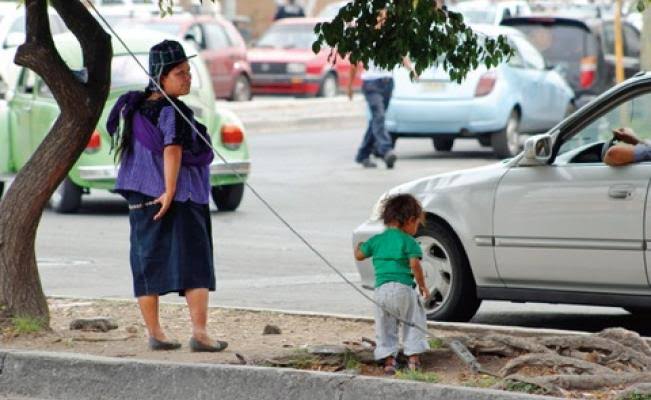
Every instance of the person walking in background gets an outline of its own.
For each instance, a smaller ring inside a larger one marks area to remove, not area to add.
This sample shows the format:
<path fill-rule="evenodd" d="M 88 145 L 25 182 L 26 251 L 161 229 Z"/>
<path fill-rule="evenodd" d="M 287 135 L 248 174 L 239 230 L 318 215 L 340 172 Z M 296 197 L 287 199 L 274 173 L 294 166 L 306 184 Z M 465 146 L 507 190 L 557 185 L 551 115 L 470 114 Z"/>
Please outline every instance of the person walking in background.
<path fill-rule="evenodd" d="M 150 48 L 149 56 L 149 74 L 158 85 L 151 82 L 144 91 L 135 91 L 124 94 L 117 101 L 108 118 L 107 129 L 117 147 L 116 156 L 120 164 L 115 190 L 126 198 L 129 205 L 130 237 L 130 258 L 134 290 L 149 336 L 150 350 L 173 350 L 182 347 L 179 342 L 168 337 L 161 327 L 159 317 L 159 296 L 173 292 L 186 297 L 192 324 L 192 336 L 189 343 L 191 351 L 215 352 L 225 349 L 228 343 L 211 339 L 206 330 L 209 291 L 215 291 L 211 222 L 208 204 L 210 195 L 209 168 L 214 156 L 205 126 L 195 120 L 191 109 L 177 97 L 190 93 L 191 84 L 190 64 L 180 42 L 166 40 Z M 191 126 L 163 95 L 158 86 L 170 97 L 175 106 L 191 121 Z"/>
<path fill-rule="evenodd" d="M 383 159 L 388 169 L 392 169 L 398 157 L 393 150 L 393 142 L 385 126 L 385 115 L 391 99 L 394 86 L 393 72 L 377 66 L 371 61 L 368 65 L 368 69 L 364 70 L 361 75 L 362 83 L 362 91 L 371 114 L 365 134 L 354 161 L 366 168 L 376 168 L 377 164 L 369 157 L 373 154 Z M 347 88 L 348 99 L 353 100 L 353 83 L 360 65 L 353 65 L 350 70 Z M 387 14 L 386 10 L 381 10 L 378 15 L 376 29 L 380 29 L 385 22 Z M 403 66 L 409 70 L 413 80 L 417 77 L 409 58 L 404 57 Z"/>
<path fill-rule="evenodd" d="M 419 298 L 418 291 L 425 299 L 429 296 L 420 262 L 422 251 L 419 245 L 413 237 L 424 219 L 422 207 L 414 197 L 408 194 L 398 194 L 385 200 L 382 215 L 382 219 L 387 229 L 383 233 L 373 236 L 367 241 L 359 244 L 355 252 L 355 257 L 359 262 L 371 256 L 375 274 L 375 300 L 378 304 L 375 313 L 375 325 L 377 344 L 374 354 L 376 360 L 384 360 L 384 371 L 386 375 L 393 375 L 396 370 L 396 359 L 399 349 L 399 321 L 396 317 L 415 325 L 403 325 L 404 354 L 408 357 L 408 366 L 412 371 L 420 367 L 420 354 L 430 349 L 426 336 L 426 313 Z"/>
<path fill-rule="evenodd" d="M 305 17 L 304 9 L 300 5 L 296 3 L 296 0 L 286 0 L 286 3 L 278 6 L 276 13 L 273 20 L 280 20 L 278 19 L 288 18 Z"/>

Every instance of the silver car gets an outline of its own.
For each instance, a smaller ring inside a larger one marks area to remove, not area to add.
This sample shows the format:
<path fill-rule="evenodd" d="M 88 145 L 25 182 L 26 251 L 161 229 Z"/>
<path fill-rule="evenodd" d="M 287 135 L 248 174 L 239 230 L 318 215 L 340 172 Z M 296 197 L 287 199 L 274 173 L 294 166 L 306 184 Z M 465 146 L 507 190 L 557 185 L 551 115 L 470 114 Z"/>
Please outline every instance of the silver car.
<path fill-rule="evenodd" d="M 651 306 L 651 203 L 647 201 L 651 176 L 651 161 L 623 167 L 609 167 L 602 162 L 604 151 L 613 144 L 612 129 L 623 126 L 632 127 L 642 139 L 651 139 L 651 73 L 638 75 L 606 92 L 545 134 L 528 138 L 522 154 L 492 166 L 425 177 L 389 190 L 374 207 L 371 217 L 354 231 L 353 246 L 384 229 L 379 217 L 382 198 L 395 193 L 411 193 L 421 201 L 427 215 L 426 223 L 416 236 L 423 249 L 423 266 L 431 296 L 427 309 L 429 317 L 436 320 L 463 321 L 472 318 L 483 299 L 535 302 L 585 304 L 622 307 L 633 313 L 650 312 Z M 372 289 L 374 277 L 372 264 L 367 260 L 357 264 L 364 286 Z"/>

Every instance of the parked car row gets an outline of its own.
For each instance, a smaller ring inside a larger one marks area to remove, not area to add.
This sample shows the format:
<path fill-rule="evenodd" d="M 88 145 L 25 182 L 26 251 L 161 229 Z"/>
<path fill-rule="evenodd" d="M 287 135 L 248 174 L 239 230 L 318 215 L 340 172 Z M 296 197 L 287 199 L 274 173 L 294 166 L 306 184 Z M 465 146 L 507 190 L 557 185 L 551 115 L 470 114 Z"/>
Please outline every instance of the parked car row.
<path fill-rule="evenodd" d="M 0 67 L 8 90 L 0 94 L 0 180 L 0 197 L 4 187 L 4 182 L 11 179 L 27 162 L 48 133 L 59 114 L 59 108 L 48 87 L 41 78 L 30 70 L 5 61 L 12 60 L 15 49 L 8 49 L 2 53 Z M 217 109 L 209 70 L 200 57 L 189 60 L 193 77 L 191 92 L 182 98 L 194 112 L 196 118 L 206 125 L 211 135 L 212 144 L 229 163 L 228 166 L 217 156 L 210 167 L 210 179 L 213 201 L 219 210 L 229 211 L 238 208 L 244 194 L 244 183 L 248 175 L 251 164 L 243 125 L 234 113 L 222 108 Z M 56 212 L 69 213 L 77 211 L 81 205 L 83 195 L 93 189 L 113 189 L 117 175 L 114 154 L 110 153 L 111 141 L 105 129 L 106 117 L 120 95 L 130 90 L 142 90 L 148 80 L 146 74 L 118 41 L 113 40 L 114 53 L 111 69 L 111 89 L 102 116 L 83 153 L 51 198 L 50 205 Z M 175 35 L 164 35 L 157 31 L 129 29 L 118 33 L 143 65 L 147 65 L 148 52 L 152 45 Z M 70 33 L 55 36 L 55 44 L 66 63 L 73 69 L 82 69 L 83 63 L 78 43 Z M 191 53 L 192 44 L 185 41 L 186 52 Z"/>
<path fill-rule="evenodd" d="M 425 305 L 430 319 L 449 321 L 466 321 L 474 315 L 482 300 L 583 304 L 622 307 L 634 314 L 647 315 L 651 309 L 650 237 L 651 206 L 647 200 L 650 190 L 651 162 L 643 162 L 617 168 L 604 164 L 602 155 L 613 143 L 612 129 L 632 126 L 643 140 L 651 138 L 651 73 L 641 73 L 622 84 L 608 90 L 588 105 L 568 117 L 547 133 L 529 138 L 522 153 L 511 159 L 486 167 L 425 177 L 390 189 L 372 209 L 371 217 L 354 231 L 352 248 L 385 229 L 379 217 L 383 199 L 392 194 L 411 193 L 424 205 L 427 220 L 415 236 L 422 249 L 425 281 L 432 294 Z M 372 288 L 375 274 L 369 260 L 356 262 L 363 286 Z"/>

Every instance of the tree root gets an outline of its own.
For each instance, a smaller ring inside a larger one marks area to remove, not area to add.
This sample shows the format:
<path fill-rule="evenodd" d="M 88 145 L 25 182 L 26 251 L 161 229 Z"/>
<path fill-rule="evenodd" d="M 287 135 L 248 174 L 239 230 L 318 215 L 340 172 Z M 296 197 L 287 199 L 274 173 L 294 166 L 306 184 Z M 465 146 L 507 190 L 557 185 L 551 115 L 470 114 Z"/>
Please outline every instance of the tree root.
<path fill-rule="evenodd" d="M 136 335 L 127 335 L 129 336 L 115 337 L 99 337 L 79 336 L 75 336 L 71 337 L 71 341 L 82 342 L 108 342 L 123 341 L 127 341 L 136 337 Z"/>
<path fill-rule="evenodd" d="M 609 374 L 613 372 L 610 368 L 605 367 L 598 364 L 576 358 L 561 356 L 562 355 L 543 353 L 531 353 L 516 358 L 508 362 L 500 371 L 501 376 L 506 377 L 511 375 L 525 366 L 541 366 L 551 368 L 555 371 L 560 371 L 561 373 L 598 374 Z"/>
<path fill-rule="evenodd" d="M 467 347 L 476 354 L 494 354 L 509 357 L 525 352 L 530 353 L 549 353 L 553 352 L 546 347 L 537 343 L 535 340 L 510 336 L 504 335 L 490 335 L 490 336 L 479 338 L 472 338 L 465 343 Z"/>
<path fill-rule="evenodd" d="M 508 381 L 518 381 L 532 384 L 547 389 L 554 393 L 560 393 L 561 389 L 568 390 L 594 390 L 621 385 L 644 383 L 651 383 L 651 373 L 642 372 L 634 373 L 611 373 L 606 374 L 586 375 L 552 375 L 540 377 L 528 377 L 521 375 L 510 375 L 503 378 Z"/>
<path fill-rule="evenodd" d="M 621 400 L 630 399 L 632 395 L 636 394 L 639 395 L 651 395 L 651 383 L 640 383 L 631 386 L 623 391 L 619 392 L 615 399 L 616 400 Z"/>

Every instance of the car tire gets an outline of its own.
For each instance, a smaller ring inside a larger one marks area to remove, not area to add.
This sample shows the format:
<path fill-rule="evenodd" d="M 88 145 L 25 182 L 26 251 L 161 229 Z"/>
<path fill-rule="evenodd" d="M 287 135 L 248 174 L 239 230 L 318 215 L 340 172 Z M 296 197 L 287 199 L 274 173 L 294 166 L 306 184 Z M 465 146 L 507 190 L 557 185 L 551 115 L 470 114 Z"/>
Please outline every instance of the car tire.
<path fill-rule="evenodd" d="M 456 236 L 443 224 L 429 219 L 426 224 L 420 228 L 415 237 L 421 246 L 423 257 L 421 263 L 427 286 L 430 291 L 430 297 L 425 305 L 428 319 L 442 321 L 464 322 L 470 320 L 476 312 L 481 302 L 477 297 L 475 282 L 465 253 Z"/>
<path fill-rule="evenodd" d="M 67 176 L 57 188 L 50 198 L 49 203 L 51 209 L 58 213 L 68 214 L 77 212 L 81 206 L 82 188 L 74 183 Z"/>
<path fill-rule="evenodd" d="M 250 101 L 252 98 L 252 93 L 251 84 L 248 78 L 245 75 L 241 74 L 236 78 L 230 100 L 235 102 Z"/>
<path fill-rule="evenodd" d="M 5 183 L 2 181 L 0 181 L 0 199 L 2 198 L 4 191 Z"/>
<path fill-rule="evenodd" d="M 338 89 L 337 84 L 338 84 L 336 76 L 332 73 L 328 73 L 324 78 L 321 83 L 317 97 L 333 97 L 337 95 Z"/>
<path fill-rule="evenodd" d="M 213 186 L 211 190 L 212 198 L 219 211 L 235 211 L 239 206 L 242 200 L 244 191 L 244 184 L 242 183 L 237 184 L 217 186 Z"/>
<path fill-rule="evenodd" d="M 452 149 L 454 142 L 454 138 L 433 138 L 433 144 L 434 148 L 438 151 L 449 151 Z"/>
<path fill-rule="evenodd" d="M 498 132 L 491 134 L 491 142 L 495 155 L 500 158 L 507 158 L 512 157 L 518 154 L 520 150 L 519 135 L 519 124 L 520 120 L 518 110 L 513 110 L 508 119 L 505 128 Z"/>
<path fill-rule="evenodd" d="M 651 308 L 643 307 L 624 307 L 625 310 L 631 314 L 635 315 L 633 316 L 647 317 L 651 316 Z"/>
<path fill-rule="evenodd" d="M 491 139 L 491 135 L 484 134 L 476 137 L 479 143 L 482 147 L 490 147 L 492 146 Z"/>

